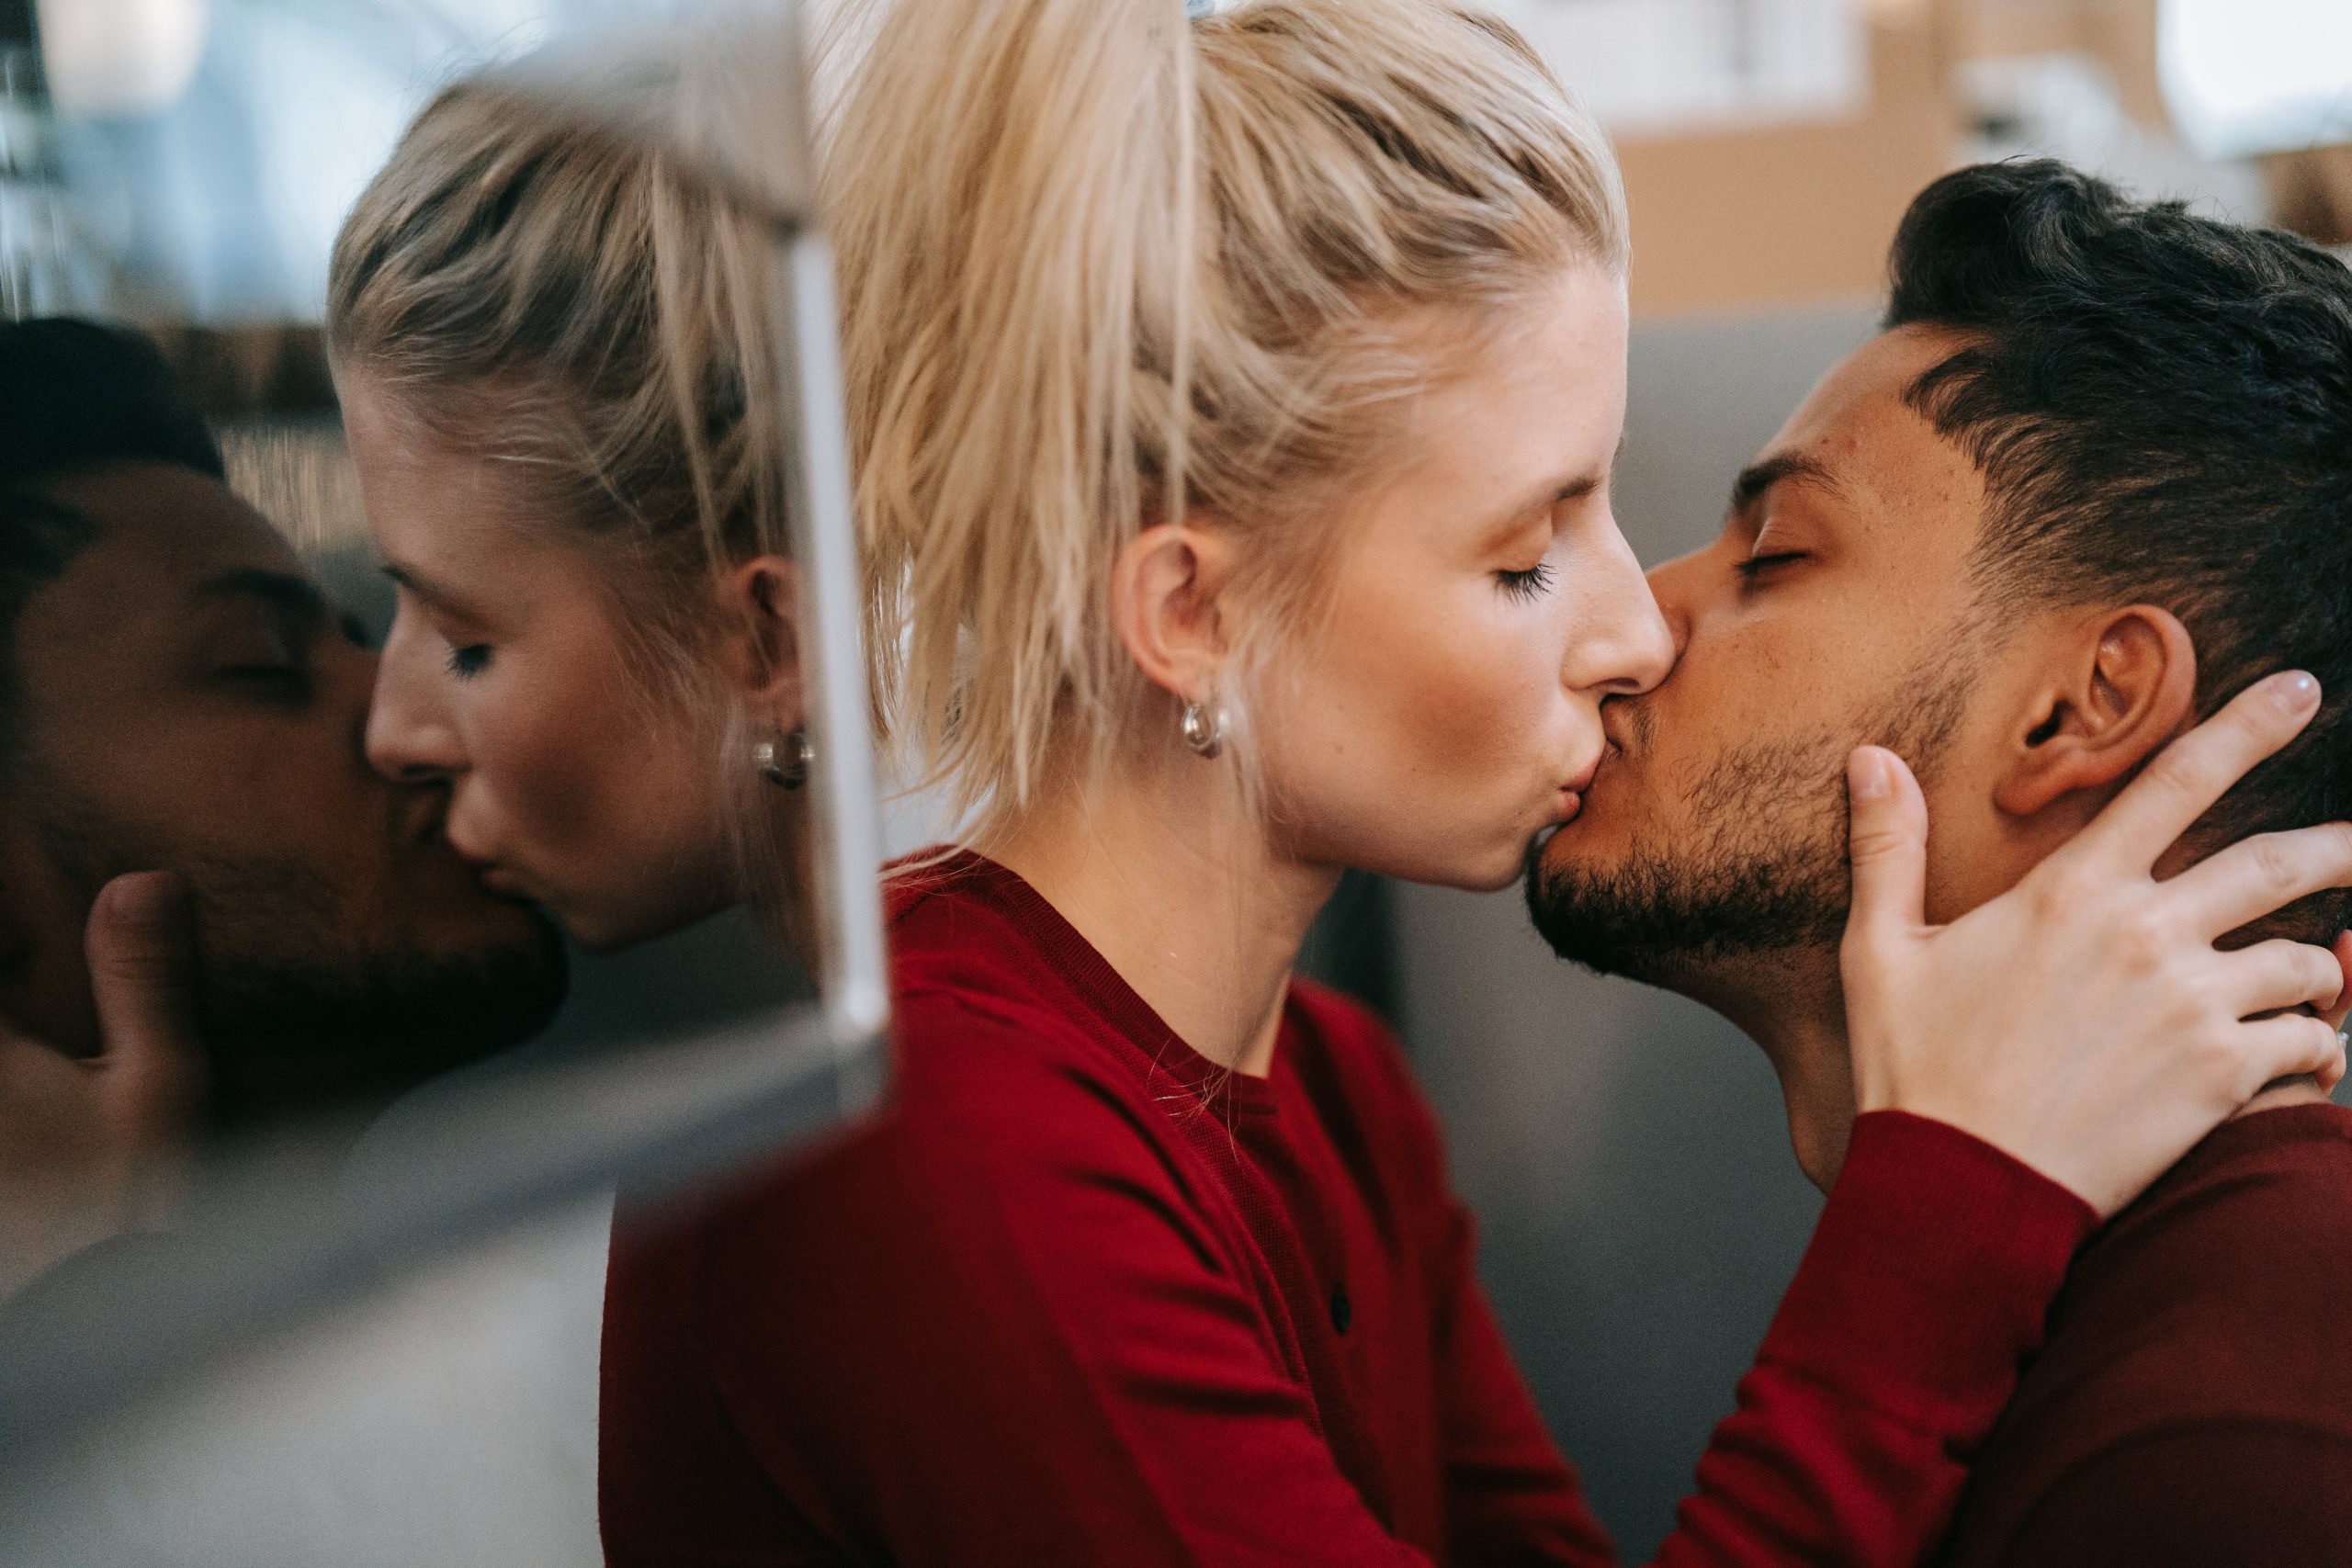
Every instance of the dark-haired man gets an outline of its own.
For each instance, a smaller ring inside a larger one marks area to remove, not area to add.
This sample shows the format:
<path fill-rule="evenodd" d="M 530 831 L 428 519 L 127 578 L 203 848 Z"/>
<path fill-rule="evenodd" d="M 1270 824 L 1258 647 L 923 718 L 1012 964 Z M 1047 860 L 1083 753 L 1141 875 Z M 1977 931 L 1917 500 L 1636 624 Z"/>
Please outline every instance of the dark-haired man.
<path fill-rule="evenodd" d="M 174 873 L 191 929 L 201 1122 L 221 1131 L 369 1103 L 533 1032 L 563 994 L 561 949 L 537 913 L 487 894 L 441 836 L 442 789 L 385 781 L 368 767 L 361 746 L 375 663 L 273 528 L 225 486 L 220 454 L 152 344 L 127 332 L 57 319 L 0 326 L 0 1017 L 14 1032 L 0 1060 L 0 1184 L 37 1192 L 47 1171 L 17 1168 L 44 1156 L 96 1182 L 120 1177 L 124 1151 L 91 1150 L 91 1140 L 144 1135 L 119 1123 L 145 1111 L 87 1102 L 121 1088 L 91 1067 L 78 1078 L 56 1060 L 109 1061 L 85 942 L 138 945 L 137 919 L 107 936 L 109 913 L 168 922 L 170 892 L 148 881 L 119 885 L 93 925 L 99 891 L 124 873 Z M 74 1227 L 10 1234 L 21 1206 L 0 1219 L 0 1287 L 50 1261 Z"/>
<path fill-rule="evenodd" d="M 1665 684 L 1607 711 L 1612 747 L 1578 817 L 1541 848 L 1528 886 L 1538 926 L 1565 956 L 1678 989 L 1718 1009 L 1763 1043 L 1781 1080 L 1800 1162 L 1820 1182 L 1835 1174 L 1853 1112 L 1837 958 L 1849 888 L 1840 774 L 1855 744 L 1891 745 L 1919 774 L 1929 806 L 1928 918 L 1951 919 L 2007 888 L 2082 827 L 2164 742 L 2261 673 L 2299 667 L 2320 677 L 2326 702 L 2297 742 L 2247 776 L 2173 854 L 2178 863 L 2250 834 L 2352 815 L 2352 271 L 2311 244 L 2141 204 L 2054 163 L 1962 170 L 1921 195 L 1897 237 L 1887 330 L 1830 372 L 1739 481 L 1719 541 L 1651 574 L 1680 656 Z M 2342 1315 L 2352 1296 L 2352 1116 L 2305 1084 L 2278 1087 L 2216 1132 L 2088 1244 L 2050 1319 L 2048 1341 L 1976 1466 L 1949 1550 L 1956 1565 L 2352 1563 L 2352 1362 Z M 2346 922 L 2342 894 L 2292 905 L 2264 931 L 2326 942 Z"/>

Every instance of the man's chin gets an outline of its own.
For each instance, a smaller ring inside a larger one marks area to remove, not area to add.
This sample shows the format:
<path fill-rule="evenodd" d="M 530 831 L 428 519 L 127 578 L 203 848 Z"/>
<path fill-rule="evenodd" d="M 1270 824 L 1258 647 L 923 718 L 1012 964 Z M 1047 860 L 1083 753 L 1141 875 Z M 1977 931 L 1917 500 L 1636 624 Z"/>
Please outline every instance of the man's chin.
<path fill-rule="evenodd" d="M 503 941 L 477 942 L 457 951 L 380 950 L 362 954 L 243 956 L 232 953 L 206 954 L 199 999 L 200 1022 L 212 1068 L 215 1124 L 232 1129 L 382 1103 L 434 1077 L 523 1043 L 547 1026 L 560 1006 L 569 986 L 565 950 L 552 924 L 518 906 L 516 928 Z"/>
<path fill-rule="evenodd" d="M 1834 947 L 1842 931 L 1848 897 L 1844 865 L 1837 860 L 1719 857 L 1674 858 L 1645 846 L 1605 862 L 1564 829 L 1532 854 L 1525 892 L 1532 924 L 1558 956 L 1600 974 L 1627 977 L 1714 1002 L 1730 976 L 1745 975 L 1758 954 Z"/>
<path fill-rule="evenodd" d="M 1531 858 L 1524 892 L 1532 922 L 1556 956 L 1599 974 L 1619 976 L 1673 989 L 1691 977 L 1690 962 L 1657 927 L 1651 909 L 1656 891 L 1646 877 L 1621 867 L 1601 870 L 1558 842 L 1558 835 Z"/>

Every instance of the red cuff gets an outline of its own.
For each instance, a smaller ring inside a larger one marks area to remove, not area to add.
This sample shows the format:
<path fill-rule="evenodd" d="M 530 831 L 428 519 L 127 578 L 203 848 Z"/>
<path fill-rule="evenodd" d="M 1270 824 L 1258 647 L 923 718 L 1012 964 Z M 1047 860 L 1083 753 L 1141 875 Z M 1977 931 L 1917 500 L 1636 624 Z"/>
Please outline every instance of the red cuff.
<path fill-rule="evenodd" d="M 2076 1249 L 2097 1225 L 2096 1213 L 2072 1192 L 1988 1144 L 1945 1123 L 1895 1110 L 1863 1114 L 1854 1124 L 1846 1158 L 1796 1276 L 1758 1356 L 1923 1428 L 1943 1433 L 1962 1453 L 1982 1439 L 2014 1389 L 2021 1359 L 2040 1346 L 2046 1314 Z"/>

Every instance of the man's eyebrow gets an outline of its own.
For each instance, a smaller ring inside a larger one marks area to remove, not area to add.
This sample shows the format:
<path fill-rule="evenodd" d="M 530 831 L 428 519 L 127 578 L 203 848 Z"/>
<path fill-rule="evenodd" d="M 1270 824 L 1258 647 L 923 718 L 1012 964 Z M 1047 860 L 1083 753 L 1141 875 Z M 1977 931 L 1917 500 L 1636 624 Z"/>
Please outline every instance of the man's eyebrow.
<path fill-rule="evenodd" d="M 1770 490 L 1784 481 L 1809 483 L 1835 492 L 1843 491 L 1840 482 L 1826 466 L 1815 459 L 1797 453 L 1783 453 L 1763 459 L 1742 469 L 1734 483 L 1728 509 L 1735 515 L 1748 510 Z"/>
<path fill-rule="evenodd" d="M 294 574 L 254 567 L 226 571 L 201 583 L 195 592 L 199 599 L 241 598 L 257 600 L 289 617 L 322 626 L 333 618 L 333 610 L 319 589 L 308 580 Z"/>

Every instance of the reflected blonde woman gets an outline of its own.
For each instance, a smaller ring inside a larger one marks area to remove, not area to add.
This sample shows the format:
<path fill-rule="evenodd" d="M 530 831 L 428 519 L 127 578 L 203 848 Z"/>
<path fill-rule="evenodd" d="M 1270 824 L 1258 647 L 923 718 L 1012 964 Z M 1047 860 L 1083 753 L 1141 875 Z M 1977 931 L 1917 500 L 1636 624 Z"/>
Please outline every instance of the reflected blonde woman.
<path fill-rule="evenodd" d="M 1613 1551 L 1539 1420 L 1476 1283 L 1471 1221 L 1449 1188 L 1439 1134 L 1392 1039 L 1362 1009 L 1289 973 L 1306 927 L 1346 866 L 1461 887 L 1500 887 L 1604 762 L 1599 703 L 1661 680 L 1673 649 L 1608 504 L 1624 402 L 1626 222 L 1616 173 L 1600 136 L 1507 26 L 1442 0 L 1263 0 L 1192 19 L 1178 0 L 906 0 L 853 7 L 829 153 L 877 691 L 888 739 L 964 809 L 968 830 L 893 878 L 899 1070 L 887 1111 L 822 1153 L 623 1220 L 607 1291 L 600 1501 L 614 1563 L 1604 1563 Z M 653 155 L 616 151 L 479 85 L 437 103 L 361 201 L 336 251 L 333 343 L 373 523 L 402 592 L 369 739 L 379 767 L 448 779 L 452 841 L 593 941 L 623 943 L 747 894 L 750 833 L 791 818 L 758 789 L 759 741 L 797 725 L 784 560 L 749 497 L 766 493 L 731 217 Z M 1909 1563 L 1929 1545 L 2082 1235 L 2270 1077 L 2341 1068 L 2332 1033 L 2241 1033 L 2115 954 L 2112 930 L 2020 891 L 1935 932 L 1918 922 L 1917 790 L 1891 755 L 1865 750 L 1856 769 L 1857 934 L 1848 972 L 1864 1113 L 1808 1253 L 1661 1562 Z M 2297 728 L 2309 710 L 2257 691 L 2179 744 L 2170 775 L 2213 793 Z M 2206 952 L 2207 931 L 2166 972 L 2229 979 L 2249 1011 L 2335 998 L 2324 953 L 2289 975 Z M 2164 1105 L 2098 1101 L 2086 1050 L 2177 1061 Z M 2041 1001 L 2027 1032 L 1981 1026 L 1973 1002 L 1992 987 Z M 2086 879 L 2163 851 L 2108 823 Z M 715 457 L 740 486 L 673 483 Z M 2310 880 L 2343 874 L 2306 841 Z"/>

